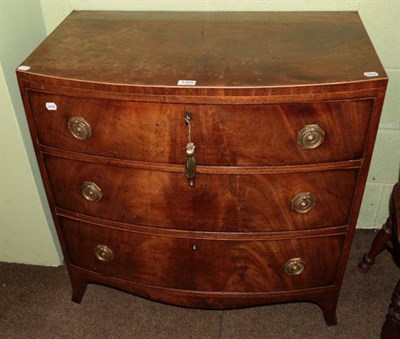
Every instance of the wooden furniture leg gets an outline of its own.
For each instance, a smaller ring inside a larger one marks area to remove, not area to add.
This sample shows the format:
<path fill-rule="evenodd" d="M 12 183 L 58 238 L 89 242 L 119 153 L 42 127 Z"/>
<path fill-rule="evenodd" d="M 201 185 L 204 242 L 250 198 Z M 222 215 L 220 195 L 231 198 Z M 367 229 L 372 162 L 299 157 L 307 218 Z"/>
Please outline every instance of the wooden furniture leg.
<path fill-rule="evenodd" d="M 396 339 L 400 338 L 400 279 L 397 284 L 393 293 L 392 299 L 387 316 L 381 331 L 381 339 Z M 391 200 L 391 214 L 393 237 L 393 245 L 395 259 L 399 261 L 400 257 L 400 232 L 399 228 L 400 212 L 400 183 L 397 183 L 393 189 Z"/>
<path fill-rule="evenodd" d="M 322 310 L 325 322 L 327 326 L 334 326 L 338 325 L 337 317 L 336 312 L 336 305 L 333 307 L 325 306 L 325 308 L 322 308 Z"/>
<path fill-rule="evenodd" d="M 338 299 L 338 292 L 327 295 L 326 295 L 317 299 L 314 299 L 314 301 L 321 309 L 327 326 L 333 326 L 338 325 L 336 312 Z"/>
<path fill-rule="evenodd" d="M 381 339 L 396 339 L 400 338 L 400 280 L 399 280 L 394 291 L 391 304 L 384 324 L 382 328 L 381 335 Z"/>
<path fill-rule="evenodd" d="M 400 232 L 399 228 L 400 212 L 400 181 L 393 188 L 390 204 L 390 215 L 380 231 L 375 237 L 370 250 L 368 254 L 364 254 L 363 260 L 358 264 L 359 271 L 364 273 L 368 271 L 370 267 L 374 264 L 376 256 L 383 251 L 386 245 L 391 244 L 392 253 L 395 259 L 399 260 L 400 256 Z M 392 299 L 386 319 L 381 331 L 381 339 L 400 339 L 400 280 L 399 280 L 393 293 Z"/>
<path fill-rule="evenodd" d="M 362 259 L 358 265 L 358 270 L 363 273 L 368 272 L 370 268 L 375 262 L 376 257 L 385 249 L 386 245 L 392 241 L 392 227 L 393 227 L 391 218 L 389 217 L 384 225 L 383 223 L 382 228 L 375 237 L 372 244 L 369 252 L 365 253 Z"/>
<path fill-rule="evenodd" d="M 72 296 L 71 300 L 76 303 L 81 303 L 84 294 L 86 290 L 87 283 L 86 279 L 77 273 L 71 270 L 70 275 L 71 282 L 72 288 Z"/>

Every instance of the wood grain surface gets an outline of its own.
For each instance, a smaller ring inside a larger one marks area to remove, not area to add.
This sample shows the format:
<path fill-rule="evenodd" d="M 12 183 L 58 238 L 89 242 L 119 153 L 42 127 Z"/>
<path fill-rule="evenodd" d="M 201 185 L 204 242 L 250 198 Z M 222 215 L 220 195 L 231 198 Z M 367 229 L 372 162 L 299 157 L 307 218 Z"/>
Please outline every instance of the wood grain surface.
<path fill-rule="evenodd" d="M 160 163 L 184 164 L 185 158 L 185 147 L 188 141 L 188 128 L 183 120 L 187 111 L 192 113 L 192 140 L 196 147 L 196 160 L 199 165 L 241 166 L 292 165 L 362 159 L 373 103 L 372 99 L 293 104 L 267 105 L 205 105 L 163 104 L 92 99 L 53 95 L 39 92 L 31 92 L 30 99 L 40 143 L 46 145 L 66 150 L 115 158 Z M 314 149 L 303 149 L 297 142 L 298 133 L 305 125 L 318 124 L 325 132 L 325 140 L 322 145 Z M 77 140 L 68 130 L 68 120 L 76 116 L 84 118 L 92 127 L 92 135 L 87 141 Z M 47 101 L 57 104 L 57 111 L 46 110 Z"/>
<path fill-rule="evenodd" d="M 290 239 L 267 241 L 247 241 L 213 240 L 164 237 L 106 228 L 62 218 L 61 222 L 63 234 L 67 242 L 69 256 L 73 265 L 109 276 L 144 284 L 173 288 L 201 291 L 236 292 L 259 292 L 284 291 L 333 285 L 336 274 L 336 269 L 344 236 L 328 236 L 316 238 Z M 284 265 L 290 258 L 302 258 L 305 262 L 304 272 L 297 276 L 289 276 L 284 271 Z M 114 260 L 107 262 L 97 260 L 93 249 L 99 244 L 106 245 L 114 252 Z"/>
<path fill-rule="evenodd" d="M 168 87 L 176 86 L 179 80 L 196 80 L 196 87 L 261 87 L 340 83 L 355 81 L 368 81 L 363 72 L 374 72 L 380 74 L 373 80 L 385 78 L 386 74 L 372 46 L 359 17 L 356 12 L 254 12 L 250 13 L 236 12 L 145 12 L 75 11 L 22 63 L 30 67 L 29 73 L 88 82 Z"/>
<path fill-rule="evenodd" d="M 189 230 L 218 231 L 280 231 L 346 225 L 351 210 L 353 193 L 357 178 L 357 170 L 343 170 L 316 172 L 298 174 L 264 175 L 197 175 L 195 187 L 189 186 L 183 173 L 175 173 L 141 170 L 87 163 L 46 156 L 45 162 L 57 207 L 105 219 L 137 224 Z M 316 197 L 316 207 L 308 213 L 300 214 L 291 210 L 291 201 L 300 192 L 310 192 Z M 80 188 L 84 181 L 96 183 L 102 189 L 103 197 L 99 202 L 88 202 L 82 195 Z"/>

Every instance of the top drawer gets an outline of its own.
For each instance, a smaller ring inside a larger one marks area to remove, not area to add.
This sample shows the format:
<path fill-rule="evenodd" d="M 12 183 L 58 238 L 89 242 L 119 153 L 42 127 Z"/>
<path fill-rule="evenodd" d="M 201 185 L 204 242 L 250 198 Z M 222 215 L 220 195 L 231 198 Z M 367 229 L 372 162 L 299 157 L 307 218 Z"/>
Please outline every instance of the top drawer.
<path fill-rule="evenodd" d="M 109 157 L 148 162 L 182 164 L 185 160 L 185 147 L 188 140 L 188 127 L 184 120 L 186 112 L 192 112 L 192 141 L 196 147 L 196 159 L 199 165 L 253 166 L 284 165 L 296 165 L 349 160 L 362 158 L 373 103 L 372 99 L 312 103 L 247 105 L 210 105 L 149 103 L 72 97 L 36 92 L 30 92 L 30 101 L 40 143 L 46 145 L 66 150 Z M 74 117 L 84 118 L 74 127 L 90 130 L 87 140 L 81 140 L 74 137 L 68 127 L 70 119 Z M 314 148 L 306 148 L 303 144 L 314 143 L 320 136 L 322 143 Z M 55 111 L 46 109 L 46 103 L 55 103 L 57 107 Z"/>

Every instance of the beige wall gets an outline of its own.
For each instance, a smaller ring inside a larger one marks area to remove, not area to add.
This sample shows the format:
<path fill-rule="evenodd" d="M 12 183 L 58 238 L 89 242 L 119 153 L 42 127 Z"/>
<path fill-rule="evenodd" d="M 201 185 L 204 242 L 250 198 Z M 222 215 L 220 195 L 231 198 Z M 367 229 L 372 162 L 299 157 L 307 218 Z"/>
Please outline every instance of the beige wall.
<path fill-rule="evenodd" d="M 60 261 L 41 203 L 27 156 L 6 83 L 2 67 L 0 67 L 1 116 L 1 164 L 0 171 L 1 175 L 0 182 L 1 197 L 0 214 L 0 261 L 24 263 L 31 263 L 43 265 L 58 265 Z"/>
<path fill-rule="evenodd" d="M 0 5 L 0 53 L 1 107 L 0 166 L 0 261 L 49 265 L 56 265 L 60 264 L 61 255 L 51 219 L 49 209 L 44 198 L 44 192 L 31 143 L 15 75 L 15 68 L 46 35 L 40 2 L 32 0 L 28 2 L 1 0 Z"/>
<path fill-rule="evenodd" d="M 47 35 L 74 9 L 79 10 L 208 10 L 266 11 L 287 10 L 295 11 L 314 10 L 347 10 L 358 11 L 389 75 L 390 81 L 372 164 L 358 225 L 358 227 L 373 227 L 382 223 L 387 216 L 390 188 L 399 177 L 400 155 L 400 134 L 399 130 L 400 120 L 400 0 L 381 0 L 377 1 L 363 0 L 322 1 L 318 0 L 278 1 L 259 0 L 255 1 L 229 0 L 190 1 L 186 0 L 106 1 L 81 0 L 77 1 L 70 0 L 12 1 L 3 0 L 2 3 L 9 3 L 19 4 L 22 17 L 11 16 L 10 22 L 15 21 L 15 28 L 1 33 L 9 35 L 8 44 L 16 37 L 19 44 L 23 44 L 24 34 L 18 26 L 22 24 L 24 31 L 35 30 L 30 22 L 33 14 L 40 22 L 36 25 L 44 25 Z M 26 124 L 20 115 L 20 109 L 15 109 L 18 93 L 17 89 L 11 83 L 7 75 L 14 72 L 10 64 L 4 65 L 2 61 L 5 76 L 17 117 L 12 124 L 13 111 L 10 105 L 2 107 L 2 112 L 7 109 L 11 134 L 15 137 L 12 147 L 12 152 L 7 152 L 5 161 L 2 152 L 2 162 L 6 161 L 9 169 L 3 182 L 10 182 L 15 179 L 16 174 L 12 169 L 22 171 L 20 175 L 28 179 L 30 210 L 34 217 L 21 218 L 18 214 L 21 199 L 12 189 L 21 189 L 21 184 L 17 182 L 17 188 L 7 186 L 7 190 L 2 189 L 1 199 L 2 206 L 12 193 L 15 198 L 11 202 L 13 213 L 7 214 L 7 233 L 1 233 L 0 246 L 12 240 L 14 251 L 5 257 L 0 247 L 0 260 L 4 260 L 40 264 L 55 264 L 58 260 L 56 248 L 57 242 L 54 238 L 54 227 L 48 219 L 48 209 L 43 202 L 44 212 L 41 206 L 39 196 L 43 198 L 43 191 L 40 183 L 37 192 L 34 182 L 38 178 L 37 169 L 31 157 L 31 147 L 26 141 L 27 152 L 26 154 L 22 142 L 27 140 Z M 26 220 L 36 220 L 34 228 L 37 232 L 31 242 L 36 244 L 27 244 L 19 234 L 33 223 L 27 224 Z M 26 259 L 21 255 L 27 248 L 39 246 L 47 249 L 41 258 L 37 252 Z M 9 95 L 2 87 L 2 96 L 6 100 Z M 33 176 L 29 181 L 30 165 L 33 169 Z M 20 135 L 16 121 L 18 121 L 22 136 Z M 4 229 L 2 217 L 0 226 Z M 26 8 L 27 4 L 33 8 Z M 38 7 L 42 12 L 38 14 Z M 17 51 L 22 48 L 17 46 Z"/>

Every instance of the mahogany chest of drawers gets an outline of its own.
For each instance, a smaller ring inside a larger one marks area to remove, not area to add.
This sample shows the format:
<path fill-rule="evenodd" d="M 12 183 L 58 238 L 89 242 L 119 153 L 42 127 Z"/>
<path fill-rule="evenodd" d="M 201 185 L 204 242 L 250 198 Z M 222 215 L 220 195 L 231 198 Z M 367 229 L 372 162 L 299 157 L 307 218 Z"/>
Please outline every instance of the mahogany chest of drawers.
<path fill-rule="evenodd" d="M 387 77 L 357 14 L 350 12 L 318 13 L 228 13 L 84 12 L 73 12 L 18 68 L 17 74 L 33 141 L 47 195 L 71 280 L 74 301 L 81 302 L 87 283 L 99 283 L 115 287 L 149 299 L 182 306 L 223 309 L 290 301 L 309 301 L 319 305 L 328 324 L 336 323 L 336 306 L 363 193 L 387 83 Z"/>

